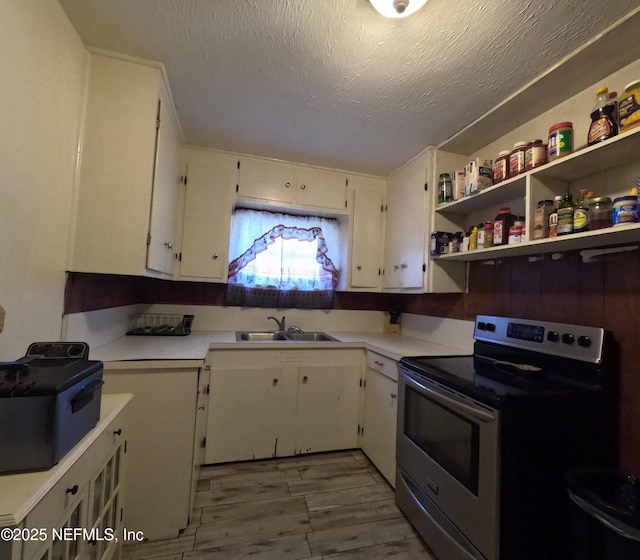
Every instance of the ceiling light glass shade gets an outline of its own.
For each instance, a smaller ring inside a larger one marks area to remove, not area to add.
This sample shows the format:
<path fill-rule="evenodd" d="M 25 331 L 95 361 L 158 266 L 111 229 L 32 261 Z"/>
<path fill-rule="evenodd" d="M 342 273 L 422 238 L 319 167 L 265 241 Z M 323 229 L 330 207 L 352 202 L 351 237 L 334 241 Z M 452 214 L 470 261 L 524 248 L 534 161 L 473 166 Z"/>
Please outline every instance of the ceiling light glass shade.
<path fill-rule="evenodd" d="M 426 4 L 427 0 L 370 0 L 370 2 L 377 11 L 383 16 L 391 18 L 401 18 L 409 16 L 417 11 Z"/>

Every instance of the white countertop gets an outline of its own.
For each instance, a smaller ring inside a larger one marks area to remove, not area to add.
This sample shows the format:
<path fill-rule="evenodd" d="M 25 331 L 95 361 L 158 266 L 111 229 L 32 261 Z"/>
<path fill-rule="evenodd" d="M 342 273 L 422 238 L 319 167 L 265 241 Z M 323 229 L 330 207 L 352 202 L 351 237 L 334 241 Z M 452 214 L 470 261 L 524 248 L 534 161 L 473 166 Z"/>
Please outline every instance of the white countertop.
<path fill-rule="evenodd" d="M 50 470 L 29 473 L 0 475 L 0 527 L 11 527 L 19 524 L 48 492 L 87 450 L 103 431 L 126 405 L 133 396 L 129 394 L 102 395 L 100 420 L 94 428 Z"/>
<path fill-rule="evenodd" d="M 235 331 L 193 331 L 190 335 L 177 337 L 123 336 L 115 341 L 90 351 L 90 358 L 107 362 L 132 361 L 194 361 L 190 365 L 202 365 L 208 350 L 239 349 L 259 349 L 288 348 L 307 349 L 312 348 L 361 347 L 377 352 L 397 361 L 404 356 L 469 354 L 461 349 L 401 335 L 369 332 L 343 332 L 325 331 L 340 342 L 236 342 Z"/>

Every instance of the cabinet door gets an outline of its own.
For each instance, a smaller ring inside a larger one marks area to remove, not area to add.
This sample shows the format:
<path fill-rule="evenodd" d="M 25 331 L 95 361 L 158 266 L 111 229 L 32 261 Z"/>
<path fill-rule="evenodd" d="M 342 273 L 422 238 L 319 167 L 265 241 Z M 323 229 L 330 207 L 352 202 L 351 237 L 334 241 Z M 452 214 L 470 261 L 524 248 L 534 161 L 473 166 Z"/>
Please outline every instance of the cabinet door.
<path fill-rule="evenodd" d="M 196 406 L 196 413 L 192 475 L 190 504 L 189 511 L 193 512 L 196 491 L 202 465 L 205 463 L 205 451 L 208 409 L 209 392 L 210 382 L 209 365 L 199 371 L 198 380 L 198 392 Z"/>
<path fill-rule="evenodd" d="M 145 537 L 153 540 L 176 537 L 188 524 L 191 486 L 197 388 L 197 368 L 175 369 L 150 369 L 106 370 L 104 376 L 106 393 L 134 393 L 129 409 L 130 423 L 128 434 L 126 492 L 125 526 L 133 530 L 142 531 Z"/>
<path fill-rule="evenodd" d="M 214 463 L 269 458 L 294 454 L 294 435 L 297 368 L 266 367 L 262 368 L 248 367 L 249 368 L 214 369 L 211 374 L 205 457 L 205 464 Z"/>
<path fill-rule="evenodd" d="M 92 54 L 89 80 L 78 199 L 75 240 L 72 270 L 87 272 L 141 275 L 145 270 L 155 152 L 158 91 L 161 75 L 158 69 L 133 63 Z"/>
<path fill-rule="evenodd" d="M 342 173 L 319 169 L 303 167 L 297 167 L 295 190 L 295 197 L 296 203 L 300 205 L 327 208 L 345 211 L 346 205 L 346 194 L 347 188 L 346 179 L 346 175 Z"/>
<path fill-rule="evenodd" d="M 286 163 L 250 158 L 242 158 L 240 162 L 238 185 L 238 196 L 256 198 L 267 201 L 293 203 L 294 197 L 295 166 Z"/>
<path fill-rule="evenodd" d="M 332 450 L 347 449 L 358 447 L 358 425 L 360 382 L 358 368 L 350 365 L 321 365 L 317 366 L 300 366 L 298 376 L 298 405 L 296 427 L 296 453 L 309 453 Z"/>
<path fill-rule="evenodd" d="M 370 368 L 366 369 L 366 382 L 364 394 L 364 420 L 362 438 L 362 449 L 369 458 L 391 485 L 395 487 L 395 479 L 396 463 L 395 459 L 397 412 L 397 382 Z"/>
<path fill-rule="evenodd" d="M 237 168 L 207 163 L 194 162 L 189 164 L 186 188 L 180 270 L 180 275 L 186 277 L 205 278 L 226 281 L 228 268 L 228 253 L 232 199 L 237 177 Z"/>
<path fill-rule="evenodd" d="M 350 187 L 354 186 L 354 202 L 352 226 L 352 245 L 350 258 L 351 274 L 350 288 L 381 288 L 381 275 L 383 240 L 383 219 L 384 181 L 372 180 L 350 179 Z"/>
<path fill-rule="evenodd" d="M 156 156 L 147 251 L 147 268 L 168 274 L 172 274 L 174 269 L 176 244 L 177 213 L 179 190 L 179 180 L 181 163 L 180 150 L 182 142 L 177 124 L 170 106 L 170 99 L 162 87 L 158 103 L 158 120 Z"/>
<path fill-rule="evenodd" d="M 384 289 L 423 289 L 423 267 L 425 259 L 426 203 L 425 179 L 426 175 L 425 168 L 420 165 L 414 165 L 388 180 L 384 275 Z"/>

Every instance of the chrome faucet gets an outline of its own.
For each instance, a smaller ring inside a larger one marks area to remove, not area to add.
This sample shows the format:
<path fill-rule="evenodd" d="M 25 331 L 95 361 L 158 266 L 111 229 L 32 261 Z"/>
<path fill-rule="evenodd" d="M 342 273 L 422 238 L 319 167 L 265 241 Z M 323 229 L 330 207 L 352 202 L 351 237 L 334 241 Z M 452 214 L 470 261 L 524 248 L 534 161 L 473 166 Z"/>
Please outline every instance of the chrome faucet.
<path fill-rule="evenodd" d="M 282 317 L 281 321 L 279 321 L 276 317 L 270 316 L 268 316 L 267 319 L 273 319 L 277 323 L 279 331 L 283 332 L 286 330 L 285 323 L 285 316 Z"/>

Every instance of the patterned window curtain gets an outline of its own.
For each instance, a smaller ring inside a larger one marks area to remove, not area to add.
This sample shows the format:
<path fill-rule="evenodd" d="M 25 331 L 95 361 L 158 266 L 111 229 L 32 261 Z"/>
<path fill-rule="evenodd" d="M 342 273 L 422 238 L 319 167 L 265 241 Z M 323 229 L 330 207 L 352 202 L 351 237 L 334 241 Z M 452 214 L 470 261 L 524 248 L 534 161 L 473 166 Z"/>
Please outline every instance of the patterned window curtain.
<path fill-rule="evenodd" d="M 245 306 L 285 308 L 332 308 L 334 291 L 338 283 L 339 273 L 329 253 L 339 255 L 339 228 L 336 220 L 309 216 L 299 216 L 237 208 L 233 218 L 231 235 L 229 272 L 226 299 L 228 303 Z"/>

